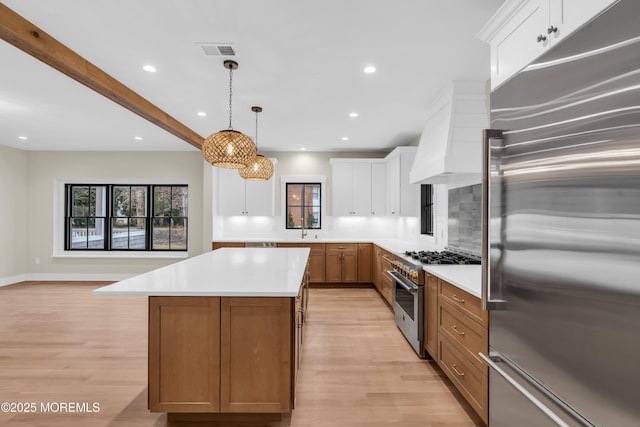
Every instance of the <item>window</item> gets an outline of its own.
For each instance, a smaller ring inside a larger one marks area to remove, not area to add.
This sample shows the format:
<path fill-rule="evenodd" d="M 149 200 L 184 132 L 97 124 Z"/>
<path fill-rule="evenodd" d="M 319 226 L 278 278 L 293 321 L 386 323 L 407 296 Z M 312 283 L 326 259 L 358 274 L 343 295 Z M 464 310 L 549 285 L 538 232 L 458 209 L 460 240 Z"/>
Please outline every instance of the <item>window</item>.
<path fill-rule="evenodd" d="M 433 197 L 433 189 L 431 184 L 422 184 L 421 187 L 421 234 L 424 234 L 433 236 L 434 232 L 433 227 L 433 212 L 434 208 Z"/>
<path fill-rule="evenodd" d="M 304 219 L 304 229 L 321 229 L 321 183 L 286 183 L 286 229 L 292 229 L 301 228 Z"/>
<path fill-rule="evenodd" d="M 184 185 L 119 185 L 108 184 L 98 185 L 69 184 L 65 185 L 65 250 L 128 251 L 187 251 L 188 195 L 188 187 Z"/>

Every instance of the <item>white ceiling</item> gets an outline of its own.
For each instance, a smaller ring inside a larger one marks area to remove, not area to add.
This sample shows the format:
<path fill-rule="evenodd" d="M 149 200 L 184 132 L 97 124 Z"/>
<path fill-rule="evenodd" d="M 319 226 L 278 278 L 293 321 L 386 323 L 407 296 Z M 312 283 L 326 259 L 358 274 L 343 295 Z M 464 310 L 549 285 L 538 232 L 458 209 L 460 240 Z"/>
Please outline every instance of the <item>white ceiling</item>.
<path fill-rule="evenodd" d="M 228 71 L 222 67 L 223 57 L 205 56 L 198 42 L 234 42 L 239 68 L 233 75 L 233 127 L 253 137 L 255 133 L 255 114 L 249 110 L 253 104 L 264 107 L 259 117 L 259 149 L 266 151 L 292 151 L 304 147 L 310 151 L 389 151 L 394 146 L 408 144 L 420 134 L 430 102 L 449 80 L 487 80 L 489 76 L 489 48 L 474 36 L 504 0 L 204 0 L 4 0 L 4 4 L 204 137 L 228 126 Z M 54 70 L 7 43 L 0 40 L 0 144 L 28 150 L 196 150 L 192 146 Z M 364 74 L 363 67 L 372 64 L 378 69 L 375 74 Z M 152 64 L 159 70 L 153 74 L 142 70 L 144 64 Z M 360 113 L 356 119 L 348 116 L 352 111 Z M 207 112 L 207 117 L 196 116 L 197 111 Z"/>

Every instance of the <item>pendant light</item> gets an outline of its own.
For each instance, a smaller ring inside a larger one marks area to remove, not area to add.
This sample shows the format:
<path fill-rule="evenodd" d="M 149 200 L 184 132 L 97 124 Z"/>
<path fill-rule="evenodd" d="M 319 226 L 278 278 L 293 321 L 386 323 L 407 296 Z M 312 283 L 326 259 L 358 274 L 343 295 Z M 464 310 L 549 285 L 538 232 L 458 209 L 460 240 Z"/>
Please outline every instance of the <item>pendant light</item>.
<path fill-rule="evenodd" d="M 206 138 L 202 146 L 203 157 L 214 166 L 225 168 L 244 168 L 256 156 L 257 150 L 256 146 L 251 138 L 232 128 L 232 78 L 233 70 L 238 69 L 238 63 L 231 60 L 225 60 L 223 66 L 229 70 L 229 125 L 228 129 L 217 132 Z"/>
<path fill-rule="evenodd" d="M 251 160 L 247 166 L 238 170 L 240 176 L 247 180 L 265 181 L 270 179 L 274 172 L 274 166 L 271 160 L 260 154 L 256 154 L 256 156 Z M 257 149 L 258 137 L 258 113 L 262 112 L 262 108 L 258 106 L 254 106 L 250 109 L 256 113 L 256 128 L 255 139 L 256 147 Z"/>

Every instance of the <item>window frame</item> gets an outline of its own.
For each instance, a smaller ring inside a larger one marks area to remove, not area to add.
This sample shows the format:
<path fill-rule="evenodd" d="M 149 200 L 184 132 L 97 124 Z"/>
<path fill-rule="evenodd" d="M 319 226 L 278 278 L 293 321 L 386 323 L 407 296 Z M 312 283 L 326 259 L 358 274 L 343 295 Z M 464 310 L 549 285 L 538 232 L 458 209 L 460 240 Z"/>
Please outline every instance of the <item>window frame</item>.
<path fill-rule="evenodd" d="M 435 205 L 434 188 L 433 184 L 421 184 L 420 189 L 420 231 L 421 235 L 425 235 L 434 236 L 435 229 L 434 218 L 434 209 Z"/>
<path fill-rule="evenodd" d="M 286 230 L 300 230 L 303 226 L 296 226 L 290 227 L 288 219 L 289 205 L 289 200 L 288 196 L 289 192 L 289 186 L 298 185 L 302 185 L 302 202 L 300 206 L 304 212 L 305 208 L 318 208 L 319 214 L 317 227 L 305 227 L 306 230 L 322 230 L 323 204 L 323 197 L 322 182 L 306 182 L 288 181 L 284 183 L 284 205 L 285 209 L 284 213 L 285 227 Z M 317 186 L 319 190 L 319 205 L 317 206 L 310 204 L 306 204 L 304 198 L 306 186 Z"/>
<path fill-rule="evenodd" d="M 186 231 L 184 236 L 185 244 L 184 249 L 175 248 L 159 249 L 153 247 L 154 215 L 154 191 L 156 187 L 171 187 L 170 201 L 172 200 L 173 190 L 176 187 L 186 188 L 188 197 L 189 184 L 183 183 L 141 183 L 119 182 L 115 183 L 93 182 L 82 183 L 70 182 L 59 183 L 62 187 L 62 217 L 63 225 L 62 248 L 65 254 L 100 253 L 98 254 L 129 253 L 155 254 L 167 253 L 170 257 L 174 253 L 188 254 L 189 246 L 188 236 L 189 232 L 189 200 L 184 208 L 187 216 L 169 216 L 171 222 L 175 218 L 182 218 Z M 70 222 L 73 217 L 72 204 L 73 200 L 72 195 L 73 189 L 78 187 L 104 187 L 106 191 L 104 205 L 106 214 L 104 218 L 104 242 L 102 248 L 72 248 L 71 243 Z M 115 187 L 129 187 L 129 196 L 131 201 L 131 189 L 137 187 L 146 187 L 145 211 L 146 211 L 144 228 L 145 232 L 144 248 L 131 248 L 130 241 L 130 230 L 128 230 L 127 248 L 112 248 L 112 242 L 113 220 L 126 218 L 128 222 L 132 218 L 140 218 L 134 215 L 122 216 L 117 216 L 113 202 Z M 54 231 L 54 242 L 58 241 L 58 236 Z M 60 256 L 59 252 L 54 251 L 54 256 Z M 169 233 L 171 237 L 171 228 Z"/>

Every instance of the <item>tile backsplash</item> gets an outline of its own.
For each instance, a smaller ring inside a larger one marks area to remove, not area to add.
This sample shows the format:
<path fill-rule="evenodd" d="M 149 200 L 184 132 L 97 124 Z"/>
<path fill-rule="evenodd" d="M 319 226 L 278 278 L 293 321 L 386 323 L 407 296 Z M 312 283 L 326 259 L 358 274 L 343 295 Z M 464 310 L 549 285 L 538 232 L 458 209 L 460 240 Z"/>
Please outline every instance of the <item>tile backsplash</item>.
<path fill-rule="evenodd" d="M 481 184 L 472 185 L 448 190 L 448 246 L 457 249 L 477 255 L 481 255 L 481 245 L 482 241 L 481 224 L 481 210 L 482 188 Z"/>

